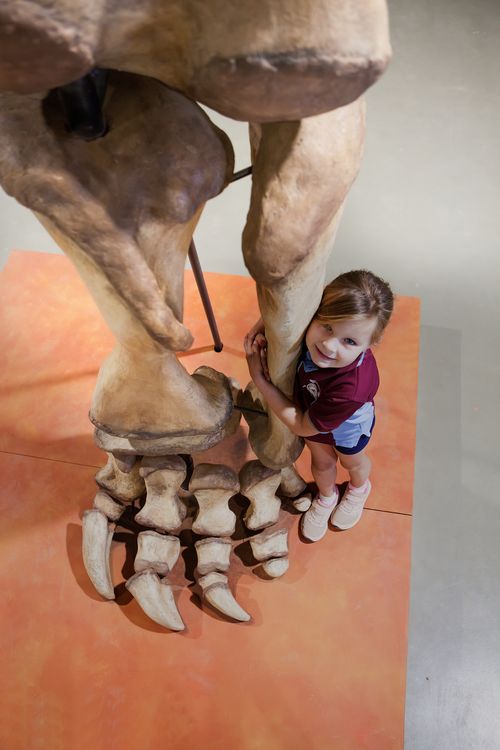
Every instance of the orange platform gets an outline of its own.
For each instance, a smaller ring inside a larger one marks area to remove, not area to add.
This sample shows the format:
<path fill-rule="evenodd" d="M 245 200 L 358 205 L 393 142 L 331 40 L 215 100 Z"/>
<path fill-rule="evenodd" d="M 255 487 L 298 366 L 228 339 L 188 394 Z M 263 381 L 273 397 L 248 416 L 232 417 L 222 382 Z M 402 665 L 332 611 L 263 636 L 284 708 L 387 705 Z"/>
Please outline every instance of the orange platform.
<path fill-rule="evenodd" d="M 114 342 L 77 273 L 63 256 L 14 251 L 0 276 L 1 320 L 0 460 L 2 480 L 0 541 L 2 554 L 2 680 L 0 708 L 0 748 L 7 750 L 148 750 L 153 747 L 255 750 L 402 750 L 403 732 L 412 495 L 418 360 L 419 307 L 417 299 L 399 297 L 392 323 L 376 353 L 383 383 L 377 398 L 377 428 L 371 443 L 374 489 L 359 525 L 347 532 L 330 532 L 319 544 L 304 544 L 297 535 L 297 515 L 291 519 L 290 569 L 282 579 L 266 581 L 241 564 L 233 583 L 236 599 L 253 616 L 250 624 L 229 623 L 200 604 L 188 586 L 178 592 L 177 603 L 188 630 L 180 634 L 167 632 L 148 619 L 123 587 L 123 579 L 132 571 L 126 532 L 120 532 L 113 544 L 113 573 L 118 598 L 113 602 L 102 601 L 89 582 L 81 558 L 81 513 L 93 503 L 95 467 L 103 465 L 105 457 L 93 444 L 87 412 L 99 365 Z M 258 314 L 253 281 L 245 277 L 205 274 L 224 345 L 223 353 L 214 353 L 208 327 L 191 273 L 186 271 L 186 323 L 196 336 L 193 348 L 182 360 L 190 372 L 204 362 L 245 383 L 248 379 L 241 341 Z M 227 462 L 237 469 L 251 456 L 243 424 L 232 440 L 197 456 L 198 460 Z M 310 478 L 306 454 L 297 462 L 302 474 Z"/>

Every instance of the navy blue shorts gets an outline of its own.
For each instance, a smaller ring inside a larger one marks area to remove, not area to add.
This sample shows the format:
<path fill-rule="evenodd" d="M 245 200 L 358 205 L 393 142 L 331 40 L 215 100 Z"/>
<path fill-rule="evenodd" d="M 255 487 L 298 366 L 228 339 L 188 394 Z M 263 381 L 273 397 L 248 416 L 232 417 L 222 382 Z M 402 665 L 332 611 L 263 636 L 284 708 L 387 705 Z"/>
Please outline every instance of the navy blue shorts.
<path fill-rule="evenodd" d="M 356 445 L 352 447 L 334 446 L 336 452 L 343 454 L 349 455 L 353 455 L 358 453 L 362 451 L 366 446 L 370 440 L 371 436 L 372 435 L 368 436 L 363 434 Z M 375 423 L 375 417 L 374 418 L 370 430 L 372 434 Z"/>

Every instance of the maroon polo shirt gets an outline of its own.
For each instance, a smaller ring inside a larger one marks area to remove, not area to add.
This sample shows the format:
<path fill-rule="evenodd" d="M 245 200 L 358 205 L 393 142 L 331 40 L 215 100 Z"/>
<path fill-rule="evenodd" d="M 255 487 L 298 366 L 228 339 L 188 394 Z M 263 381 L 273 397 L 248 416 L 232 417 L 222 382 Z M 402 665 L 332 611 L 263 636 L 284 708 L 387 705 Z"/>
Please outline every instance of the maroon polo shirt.
<path fill-rule="evenodd" d="M 337 428 L 367 402 L 372 402 L 379 386 L 379 376 L 376 361 L 369 348 L 351 364 L 341 368 L 317 368 L 305 351 L 298 364 L 294 388 L 294 401 L 304 412 L 308 411 L 312 424 L 321 432 L 329 434 L 313 436 L 309 438 L 319 442 L 332 443 L 331 431 Z"/>

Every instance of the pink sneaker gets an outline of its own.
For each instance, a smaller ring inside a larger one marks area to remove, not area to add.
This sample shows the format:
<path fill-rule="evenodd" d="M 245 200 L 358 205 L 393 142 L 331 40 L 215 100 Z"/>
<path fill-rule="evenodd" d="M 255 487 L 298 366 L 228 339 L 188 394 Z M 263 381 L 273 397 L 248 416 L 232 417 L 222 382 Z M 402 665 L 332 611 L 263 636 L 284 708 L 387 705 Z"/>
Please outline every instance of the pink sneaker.
<path fill-rule="evenodd" d="M 367 486 L 364 492 L 359 492 L 349 486 L 343 496 L 341 501 L 336 508 L 332 518 L 332 524 L 336 527 L 343 530 L 349 529 L 355 525 L 359 520 L 362 514 L 363 508 L 371 490 L 371 483 L 367 479 Z"/>
<path fill-rule="evenodd" d="M 335 501 L 327 506 L 319 497 L 315 498 L 309 510 L 303 515 L 301 523 L 301 529 L 305 538 L 311 541 L 319 541 L 326 533 L 328 526 L 328 521 L 338 502 L 338 492 Z"/>

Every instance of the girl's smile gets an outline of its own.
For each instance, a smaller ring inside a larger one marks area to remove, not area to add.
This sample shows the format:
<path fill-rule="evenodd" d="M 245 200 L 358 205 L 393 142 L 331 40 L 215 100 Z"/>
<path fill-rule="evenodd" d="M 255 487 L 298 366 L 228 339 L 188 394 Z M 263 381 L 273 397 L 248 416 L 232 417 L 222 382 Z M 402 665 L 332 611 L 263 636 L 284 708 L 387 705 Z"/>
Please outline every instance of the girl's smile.
<path fill-rule="evenodd" d="M 358 356 L 370 346 L 377 322 L 376 318 L 363 318 L 361 319 L 349 319 L 338 321 L 325 322 L 314 319 L 307 330 L 305 339 L 307 348 L 315 365 L 322 368 L 333 367 L 337 368 L 347 366 L 356 360 Z"/>

